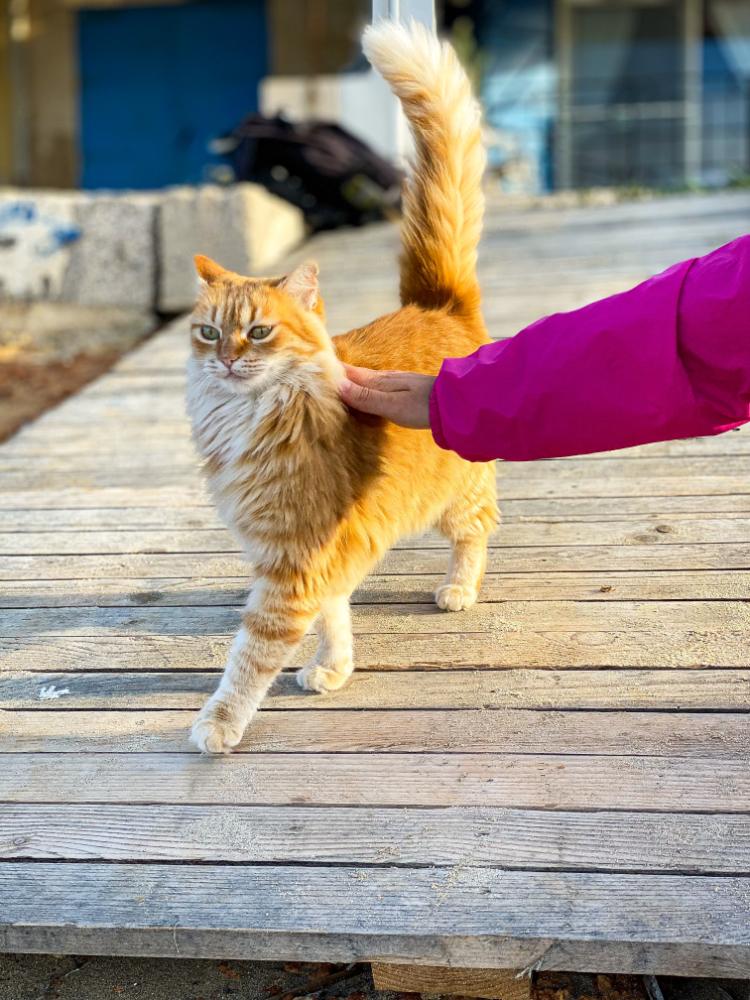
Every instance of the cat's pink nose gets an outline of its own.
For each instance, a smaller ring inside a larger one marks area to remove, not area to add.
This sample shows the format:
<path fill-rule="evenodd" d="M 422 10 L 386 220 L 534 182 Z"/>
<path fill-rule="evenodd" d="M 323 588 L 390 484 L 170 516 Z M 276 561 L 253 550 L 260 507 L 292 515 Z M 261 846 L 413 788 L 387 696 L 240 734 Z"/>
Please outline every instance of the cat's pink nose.
<path fill-rule="evenodd" d="M 222 362 L 229 371 L 231 371 L 233 364 L 236 359 L 232 358 L 229 359 L 225 358 L 221 358 Z"/>

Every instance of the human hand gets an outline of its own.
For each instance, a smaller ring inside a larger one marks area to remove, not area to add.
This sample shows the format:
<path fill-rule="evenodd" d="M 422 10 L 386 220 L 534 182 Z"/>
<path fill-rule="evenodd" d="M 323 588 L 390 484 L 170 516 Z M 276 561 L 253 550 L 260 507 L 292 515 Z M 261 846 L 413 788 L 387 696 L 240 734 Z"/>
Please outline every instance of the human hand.
<path fill-rule="evenodd" d="M 410 372 L 389 371 L 383 372 L 348 365 L 344 365 L 347 378 L 339 386 L 340 395 L 346 404 L 356 410 L 385 418 L 403 427 L 423 429 L 429 428 L 429 400 L 435 378 Z"/>

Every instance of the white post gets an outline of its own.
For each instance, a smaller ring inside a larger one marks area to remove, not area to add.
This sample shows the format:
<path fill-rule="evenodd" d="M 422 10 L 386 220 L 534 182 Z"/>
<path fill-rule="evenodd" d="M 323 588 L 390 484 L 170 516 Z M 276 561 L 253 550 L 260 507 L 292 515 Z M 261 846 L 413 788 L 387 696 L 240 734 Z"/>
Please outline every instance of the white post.
<path fill-rule="evenodd" d="M 685 179 L 688 184 L 696 184 L 700 182 L 702 171 L 703 145 L 702 132 L 702 56 L 703 7 L 702 0 L 686 0 L 684 12 L 684 161 L 684 171 Z"/>
<path fill-rule="evenodd" d="M 384 19 L 407 22 L 413 19 L 427 25 L 432 32 L 436 30 L 435 0 L 373 0 L 372 7 L 372 22 Z M 405 164 L 409 147 L 409 137 L 408 128 L 399 103 L 389 93 L 388 97 L 389 103 L 389 151 L 398 164 L 402 166 Z M 378 95 L 382 92 L 373 88 L 373 96 Z"/>
<path fill-rule="evenodd" d="M 434 0 L 373 0 L 373 21 L 381 19 L 389 19 L 405 21 L 412 19 L 425 23 L 433 32 L 436 27 L 435 5 Z"/>

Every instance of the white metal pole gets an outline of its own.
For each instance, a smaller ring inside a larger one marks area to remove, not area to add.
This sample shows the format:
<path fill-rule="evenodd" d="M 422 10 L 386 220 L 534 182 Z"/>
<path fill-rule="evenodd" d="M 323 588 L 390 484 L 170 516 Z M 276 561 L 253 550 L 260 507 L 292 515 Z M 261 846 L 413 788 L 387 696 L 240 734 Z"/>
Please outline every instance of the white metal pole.
<path fill-rule="evenodd" d="M 436 30 L 435 0 L 373 0 L 372 7 L 372 22 L 385 19 L 405 22 L 415 20 L 426 24 L 432 31 Z M 395 98 L 390 98 L 391 104 L 389 110 L 391 139 L 389 144 L 393 155 L 400 166 L 405 164 L 409 143 L 408 128 L 399 104 Z"/>

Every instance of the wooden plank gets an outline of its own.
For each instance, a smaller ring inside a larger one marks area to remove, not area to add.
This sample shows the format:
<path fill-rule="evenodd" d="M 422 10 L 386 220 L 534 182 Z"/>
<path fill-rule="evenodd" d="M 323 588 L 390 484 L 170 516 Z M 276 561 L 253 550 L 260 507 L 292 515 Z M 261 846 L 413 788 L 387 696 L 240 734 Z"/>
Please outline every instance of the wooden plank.
<path fill-rule="evenodd" d="M 278 752 L 440 752 L 577 753 L 584 747 L 589 754 L 704 757 L 750 755 L 750 717 L 740 713 L 566 712 L 489 709 L 396 711 L 359 709 L 333 711 L 307 707 L 302 726 L 298 712 L 287 710 L 263 711 L 247 732 L 238 750 L 256 753 Z M 0 711 L 0 753 L 59 752 L 192 752 L 188 737 L 195 713 L 187 711 Z"/>
<path fill-rule="evenodd" d="M 668 669 L 699 666 L 736 667 L 746 664 L 750 609 L 743 602 L 621 602 L 605 605 L 595 602 L 513 602 L 479 605 L 460 616 L 442 614 L 431 605 L 358 606 L 354 608 L 355 659 L 359 669 L 421 669 L 547 667 L 647 667 Z M 108 669 L 155 670 L 162 669 L 199 670 L 222 667 L 230 639 L 240 620 L 236 608 L 211 607 L 123 609 L 119 608 L 27 609 L 5 611 L 0 633 L 0 671 Z M 317 642 L 309 635 L 302 643 L 296 660 L 303 663 L 313 655 Z"/>
<path fill-rule="evenodd" d="M 615 810 L 742 813 L 750 811 L 750 769 L 746 758 L 616 757 L 603 755 L 423 754 L 389 754 L 386 769 L 382 756 L 371 754 L 237 754 L 211 761 L 194 752 L 187 754 L 7 754 L 0 772 L 0 801 L 15 802 L 79 803 L 274 804 L 417 806 L 453 806 L 474 805 L 553 810 Z"/>
<path fill-rule="evenodd" d="M 750 518 L 736 518 L 653 521 L 615 521 L 520 523 L 509 525 L 492 535 L 489 543 L 492 548 L 539 546 L 609 546 L 650 545 L 661 546 L 715 543 L 750 543 Z M 20 529 L 15 525 L 6 525 L 13 530 L 0 531 L 0 555 L 131 553 L 161 551 L 180 553 L 239 553 L 239 546 L 225 528 L 161 529 L 54 530 L 30 531 Z M 449 548 L 449 542 L 437 533 L 431 532 L 417 539 L 400 540 L 396 548 Z"/>
<path fill-rule="evenodd" d="M 627 459 L 598 457 L 594 459 L 569 458 L 537 461 L 531 464 L 503 462 L 497 466 L 500 486 L 507 482 L 546 481 L 547 485 L 590 477 L 596 482 L 604 482 L 611 477 L 625 477 L 642 482 L 694 479 L 698 482 L 714 479 L 718 482 L 728 478 L 750 477 L 750 457 L 742 455 L 724 455 L 719 464 L 713 456 L 675 456 L 667 460 L 663 455 Z M 37 456 L 34 462 L 0 452 L 0 472 L 4 483 L 43 482 L 44 476 L 52 478 L 46 488 L 54 485 L 59 480 L 61 485 L 72 485 L 80 476 L 114 486 L 111 476 L 131 469 L 162 465 L 172 455 L 164 471 L 169 474 L 195 475 L 198 455 L 192 450 L 181 453 L 141 447 L 121 453 L 114 450 L 110 463 L 103 465 L 83 452 L 77 462 L 69 456 L 57 456 L 51 448 L 45 457 Z M 126 417 L 131 409 L 144 413 L 154 409 L 152 420 L 157 421 L 162 409 L 184 407 L 183 392 L 177 393 L 171 399 L 160 385 L 154 393 L 120 395 L 116 393 L 109 399 L 87 400 L 79 415 L 98 422 L 108 412 L 114 419 Z M 593 495 L 582 491 L 576 495 Z"/>
<path fill-rule="evenodd" d="M 4 862 L 24 859 L 70 861 L 204 862 L 242 864 L 322 864 L 333 865 L 501 867 L 514 870 L 599 870 L 624 873 L 746 875 L 750 869 L 750 817 L 741 815 L 527 811 L 478 807 L 399 809 L 365 807 L 261 806 L 107 805 L 106 804 L 0 804 L 3 833 L 0 856 Z"/>
<path fill-rule="evenodd" d="M 488 559 L 489 573 L 562 573 L 583 572 L 610 573 L 644 571 L 746 570 L 750 568 L 750 544 L 650 545 L 541 547 L 490 549 Z M 95 580 L 102 577 L 132 579 L 143 577 L 192 577 L 199 573 L 203 576 L 248 578 L 249 565 L 240 557 L 230 554 L 196 554 L 157 552 L 138 554 L 78 555 L 74 558 L 59 555 L 5 556 L 0 561 L 0 580 L 43 579 L 74 579 Z M 389 551 L 380 564 L 379 572 L 386 575 L 435 574 L 436 580 L 445 573 L 448 561 L 446 549 L 403 548 Z"/>
<path fill-rule="evenodd" d="M 50 460 L 52 450 L 55 462 L 65 455 L 83 468 L 95 457 L 133 460 L 133 455 L 146 438 L 150 455 L 159 455 L 166 460 L 191 458 L 195 456 L 188 421 L 177 412 L 176 417 L 149 424 L 142 421 L 122 423 L 113 418 L 105 422 L 107 434 L 93 438 L 86 424 L 49 424 L 44 434 L 17 436 L 4 445 L 3 456 L 15 463 L 33 459 Z M 743 457 L 750 456 L 750 435 L 745 431 L 711 437 L 661 442 L 620 450 L 576 456 L 575 460 L 595 463 L 604 459 L 623 462 L 633 459 L 659 457 L 667 461 L 676 458 L 722 458 L 729 455 Z M 550 461 L 567 462 L 568 458 Z"/>
<path fill-rule="evenodd" d="M 113 470 L 109 476 L 53 473 L 41 473 L 19 477 L 15 474 L 3 477 L 3 491 L 0 495 L 0 509 L 72 507 L 121 507 L 130 505 L 163 507 L 186 506 L 205 506 L 208 502 L 204 486 L 197 475 L 188 477 L 177 469 L 171 473 L 163 469 L 158 472 L 149 472 L 148 486 L 133 490 L 133 470 Z M 702 496 L 708 498 L 750 496 L 746 476 L 717 475 L 710 477 L 650 477 L 646 480 L 625 475 L 600 479 L 586 474 L 570 481 L 554 477 L 532 478 L 528 473 L 515 479 L 503 478 L 500 491 L 501 505 L 505 499 L 594 499 L 614 501 L 624 498 L 651 498 L 657 507 L 670 498 Z"/>
<path fill-rule="evenodd" d="M 520 670 L 356 672 L 345 689 L 322 696 L 303 694 L 291 673 L 280 676 L 263 704 L 263 710 L 420 708 L 462 709 L 471 708 L 506 708 L 552 710 L 617 710 L 750 711 L 750 670 Z M 199 709 L 218 683 L 219 672 L 156 672 L 115 670 L 110 672 L 61 673 L 11 672 L 0 675 L 0 707 L 7 709 Z"/>
<path fill-rule="evenodd" d="M 423 966 L 374 962 L 371 967 L 374 986 L 379 991 L 390 990 L 404 992 L 488 998 L 495 1000 L 528 1000 L 531 996 L 531 978 L 510 970 L 453 968 L 441 966 Z"/>
<path fill-rule="evenodd" d="M 131 503 L 144 505 L 176 506 L 182 497 L 186 506 L 206 504 L 206 493 L 197 471 L 192 472 L 185 466 L 170 467 L 158 461 L 148 472 L 148 486 L 137 490 L 133 487 L 134 475 L 143 474 L 145 465 L 108 469 L 106 464 L 86 470 L 44 470 L 33 464 L 25 472 L 3 472 L 3 508 L 66 506 L 127 506 Z M 556 469 L 543 476 L 532 477 L 529 472 L 512 477 L 504 475 L 500 482 L 500 497 L 517 499 L 550 497 L 569 498 L 601 498 L 642 497 L 647 492 L 650 497 L 744 495 L 748 493 L 748 476 L 744 472 L 734 475 L 724 469 L 724 461 L 711 460 L 716 471 L 714 475 L 636 476 L 623 467 L 620 472 L 601 479 L 589 468 L 566 477 L 557 475 Z"/>
<path fill-rule="evenodd" d="M 746 629 L 733 631 L 720 628 L 710 632 L 694 631 L 689 628 L 663 633 L 655 628 L 617 632 L 591 631 L 507 632 L 499 642 L 486 634 L 478 636 L 462 632 L 368 635 L 355 643 L 355 663 L 359 671 L 382 670 L 402 671 L 419 670 L 554 668 L 562 665 L 569 669 L 603 668 L 652 668 L 669 672 L 678 668 L 738 668 L 747 663 L 748 634 Z M 102 671 L 114 669 L 138 671 L 164 670 L 195 671 L 223 668 L 235 626 L 224 635 L 43 636 L 0 639 L 0 672 L 31 671 Z M 310 635 L 302 642 L 294 661 L 299 665 L 311 659 L 318 644 Z"/>
<path fill-rule="evenodd" d="M 371 637 L 381 636 L 385 633 L 417 635 L 466 634 L 478 635 L 486 633 L 505 641 L 507 632 L 534 630 L 566 633 L 577 632 L 659 629 L 670 630 L 705 630 L 713 628 L 746 632 L 750 630 L 750 608 L 745 600 L 733 601 L 623 601 L 608 607 L 591 601 L 575 602 L 548 601 L 544 602 L 506 601 L 501 605 L 480 603 L 460 614 L 443 614 L 431 603 L 416 605 L 397 604 L 384 608 L 373 605 L 362 605 L 354 610 L 352 620 L 354 634 Z M 9 609 L 0 620 L 0 637 L 54 637 L 131 636 L 135 633 L 145 636 L 225 635 L 237 626 L 239 608 L 208 605 L 168 608 L 144 606 L 139 608 L 97 608 Z"/>
<path fill-rule="evenodd" d="M 750 600 L 750 571 L 742 570 L 713 571 L 654 571 L 647 573 L 637 571 L 589 573 L 581 572 L 555 573 L 490 573 L 485 576 L 480 597 L 483 603 L 515 600 L 530 601 L 600 601 L 605 602 L 659 600 Z M 248 577 L 207 577 L 198 575 L 184 577 L 110 578 L 1 580 L 0 585 L 0 608 L 109 607 L 244 605 L 249 588 Z M 367 578 L 352 596 L 352 604 L 423 604 L 431 601 L 440 576 L 424 574 L 377 574 Z"/>
<path fill-rule="evenodd" d="M 750 925 L 746 919 L 750 880 L 741 878 L 517 872 L 488 868 L 423 869 L 271 866 L 181 866 L 9 862 L 0 866 L 0 950 L 203 957 L 348 961 L 401 959 L 475 967 L 555 968 L 690 975 L 750 976 Z"/>
<path fill-rule="evenodd" d="M 576 461 L 602 458 L 623 460 L 642 457 L 715 457 L 725 455 L 747 455 L 750 451 L 750 433 L 745 426 L 731 432 L 717 435 L 660 442 L 588 455 L 576 456 Z M 70 428 L 57 422 L 58 409 L 54 419 L 47 420 L 44 425 L 29 425 L 6 443 L 3 450 L 7 457 L 32 457 L 48 455 L 52 441 L 57 455 L 84 455 L 87 440 L 96 453 L 104 450 L 104 443 L 84 426 Z M 163 445 L 165 433 L 177 445 L 189 446 L 190 442 L 190 428 L 186 415 L 179 413 L 157 425 L 157 431 L 149 437 L 157 449 Z M 154 375 L 144 371 L 131 371 L 120 374 L 115 370 L 109 374 L 115 377 L 103 383 L 112 396 L 112 388 L 116 386 L 118 396 L 135 384 L 133 379 L 147 375 L 154 385 Z M 138 432 L 131 423 L 121 424 L 113 429 L 112 444 L 114 448 L 131 449 L 137 445 Z M 167 379 L 185 375 L 180 359 L 175 357 L 174 349 L 162 352 L 162 369 Z M 83 403 L 79 394 L 77 407 Z"/>
<path fill-rule="evenodd" d="M 609 524 L 608 531 L 637 529 L 651 534 L 662 522 L 676 531 L 689 522 L 708 522 L 712 531 L 717 531 L 721 523 L 734 532 L 739 529 L 725 524 L 732 519 L 750 522 L 750 496 L 744 497 L 703 497 L 673 498 L 683 509 L 674 511 L 669 497 L 664 500 L 665 507 L 662 511 L 658 505 L 662 501 L 649 498 L 623 500 L 614 511 L 609 501 L 593 499 L 559 501 L 509 500 L 502 503 L 502 525 L 496 534 L 498 541 L 517 526 L 528 532 L 533 525 L 540 525 L 542 530 L 556 526 L 561 530 L 582 532 L 587 524 Z M 203 507 L 173 508 L 147 508 L 134 506 L 125 508 L 78 508 L 38 509 L 3 511 L 1 523 L 3 532 L 69 532 L 147 530 L 191 531 L 196 530 L 220 530 L 223 526 L 215 509 L 208 505 Z M 668 541 L 667 536 L 675 532 L 661 530 L 657 541 Z M 716 506 L 725 510 L 705 510 L 707 506 Z M 426 538 L 436 540 L 441 536 L 427 534 Z M 685 526 L 689 532 L 697 529 Z"/>

